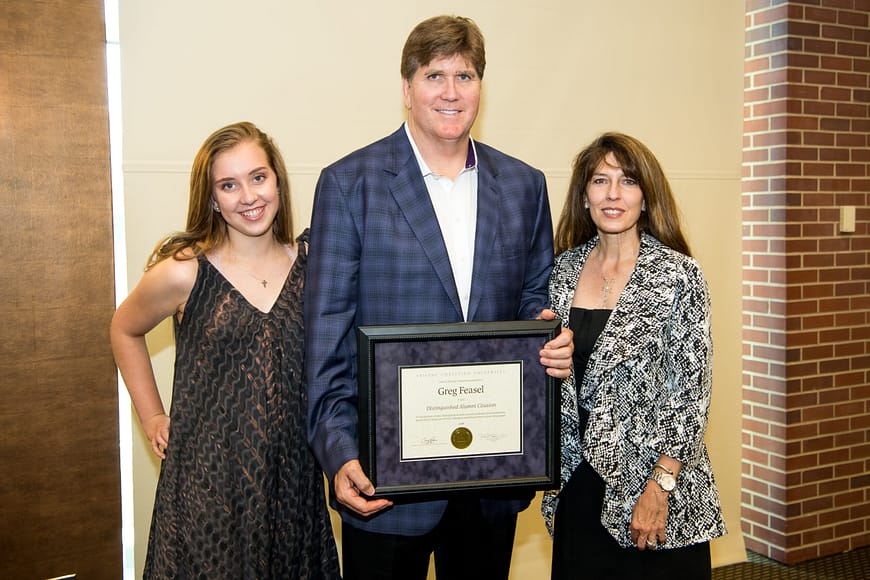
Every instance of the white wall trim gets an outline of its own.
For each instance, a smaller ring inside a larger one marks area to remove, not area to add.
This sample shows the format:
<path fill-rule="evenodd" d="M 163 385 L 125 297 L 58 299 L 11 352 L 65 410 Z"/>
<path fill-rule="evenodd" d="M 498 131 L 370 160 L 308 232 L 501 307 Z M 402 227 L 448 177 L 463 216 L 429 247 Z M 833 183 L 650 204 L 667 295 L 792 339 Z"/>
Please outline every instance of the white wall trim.
<path fill-rule="evenodd" d="M 164 174 L 190 174 L 190 163 L 167 161 L 143 161 L 135 160 L 124 162 L 124 174 L 143 174 L 147 175 Z M 677 171 L 668 172 L 668 178 L 672 180 L 727 181 L 738 181 L 742 178 L 740 172 L 716 171 Z M 287 164 L 287 170 L 290 175 L 318 175 L 328 163 L 323 165 L 309 164 Z M 545 175 L 555 179 L 571 179 L 571 169 L 555 168 L 541 168 Z"/>

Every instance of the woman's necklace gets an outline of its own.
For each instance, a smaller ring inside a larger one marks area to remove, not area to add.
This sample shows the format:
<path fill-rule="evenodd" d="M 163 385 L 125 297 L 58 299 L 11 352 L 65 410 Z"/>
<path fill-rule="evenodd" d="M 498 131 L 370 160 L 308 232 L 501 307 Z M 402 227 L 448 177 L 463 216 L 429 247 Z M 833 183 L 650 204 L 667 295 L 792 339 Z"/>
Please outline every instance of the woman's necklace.
<path fill-rule="evenodd" d="M 616 281 L 622 278 L 621 270 L 620 266 L 628 266 L 624 262 L 616 261 L 614 270 L 609 278 L 605 273 L 604 268 L 604 257 L 601 245 L 596 247 L 596 256 L 599 262 L 600 274 L 602 282 L 601 293 L 601 306 L 605 308 L 610 307 L 611 296 L 617 288 Z M 631 260 L 631 268 L 633 268 L 637 257 L 636 253 Z"/>
<path fill-rule="evenodd" d="M 248 274 L 255 279 L 265 288 L 266 288 L 268 284 L 268 280 L 265 278 L 261 278 L 253 273 L 249 271 L 248 270 Z"/>
<path fill-rule="evenodd" d="M 217 258 L 217 263 L 222 265 L 225 263 L 228 265 L 233 264 L 237 264 L 239 268 L 243 270 L 251 277 L 264 287 L 264 289 L 268 287 L 269 281 L 269 275 L 265 277 L 257 274 L 243 265 L 239 258 L 233 257 L 229 260 L 225 262 L 218 253 Z M 289 256 L 292 262 L 293 257 Z"/>
<path fill-rule="evenodd" d="M 267 288 L 269 282 L 269 278 L 273 272 L 273 271 L 268 272 L 268 276 L 264 277 L 255 273 L 252 271 L 245 268 L 245 269 L 249 275 L 260 283 L 264 287 L 262 288 Z"/>
<path fill-rule="evenodd" d="M 616 277 L 609 278 L 605 277 L 602 270 L 601 277 L 603 282 L 602 293 L 602 297 L 601 302 L 602 306 L 606 306 L 608 302 L 610 295 L 613 283 L 615 282 Z"/>
<path fill-rule="evenodd" d="M 231 262 L 239 265 L 239 267 L 245 271 L 249 275 L 265 288 L 267 288 L 268 284 L 268 278 L 259 275 L 250 270 L 241 264 L 241 262 L 234 258 Z"/>

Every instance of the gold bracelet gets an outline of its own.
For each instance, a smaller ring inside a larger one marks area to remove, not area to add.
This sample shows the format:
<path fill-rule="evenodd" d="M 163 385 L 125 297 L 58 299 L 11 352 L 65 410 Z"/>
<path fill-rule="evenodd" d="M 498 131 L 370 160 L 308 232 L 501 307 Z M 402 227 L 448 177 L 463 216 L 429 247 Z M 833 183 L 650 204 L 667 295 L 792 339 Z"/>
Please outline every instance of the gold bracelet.
<path fill-rule="evenodd" d="M 654 465 L 654 469 L 659 468 L 668 474 L 673 476 L 674 475 L 673 471 L 658 463 Z"/>

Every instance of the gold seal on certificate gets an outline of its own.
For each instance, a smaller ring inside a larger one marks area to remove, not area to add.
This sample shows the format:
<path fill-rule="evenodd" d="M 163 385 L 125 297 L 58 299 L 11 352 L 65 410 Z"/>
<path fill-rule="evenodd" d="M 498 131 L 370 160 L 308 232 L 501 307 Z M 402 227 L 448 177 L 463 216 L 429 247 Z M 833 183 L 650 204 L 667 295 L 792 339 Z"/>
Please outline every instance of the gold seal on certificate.
<path fill-rule="evenodd" d="M 451 442 L 454 447 L 458 449 L 466 449 L 471 443 L 473 438 L 472 433 L 468 428 L 462 427 L 458 427 L 451 433 Z"/>

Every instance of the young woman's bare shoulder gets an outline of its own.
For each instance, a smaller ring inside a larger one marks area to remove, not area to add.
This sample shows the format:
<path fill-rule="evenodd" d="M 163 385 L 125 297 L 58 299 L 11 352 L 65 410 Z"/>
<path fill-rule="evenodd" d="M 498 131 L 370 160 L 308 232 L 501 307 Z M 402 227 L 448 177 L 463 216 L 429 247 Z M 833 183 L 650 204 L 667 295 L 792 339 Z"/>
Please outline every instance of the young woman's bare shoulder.
<path fill-rule="evenodd" d="M 164 259 L 154 265 L 149 269 L 148 274 L 157 279 L 174 294 L 186 297 L 192 289 L 195 282 L 198 270 L 198 261 L 191 252 L 186 250 L 181 255 Z"/>

